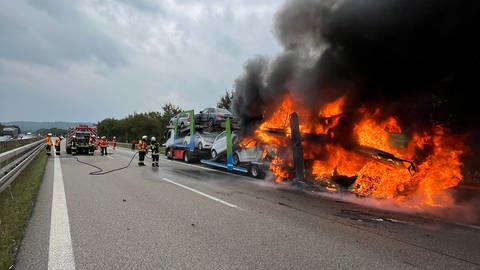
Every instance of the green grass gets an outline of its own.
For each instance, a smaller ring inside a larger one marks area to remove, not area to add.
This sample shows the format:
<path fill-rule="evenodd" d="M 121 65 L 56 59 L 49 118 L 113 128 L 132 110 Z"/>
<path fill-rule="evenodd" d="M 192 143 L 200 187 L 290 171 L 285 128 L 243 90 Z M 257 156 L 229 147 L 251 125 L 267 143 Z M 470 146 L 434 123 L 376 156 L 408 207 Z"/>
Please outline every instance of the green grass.
<path fill-rule="evenodd" d="M 12 184 L 10 188 L 5 189 L 0 195 L 0 270 L 7 269 L 13 265 L 18 247 L 22 238 L 33 208 L 44 173 L 47 160 L 47 155 L 43 149 L 23 171 Z"/>

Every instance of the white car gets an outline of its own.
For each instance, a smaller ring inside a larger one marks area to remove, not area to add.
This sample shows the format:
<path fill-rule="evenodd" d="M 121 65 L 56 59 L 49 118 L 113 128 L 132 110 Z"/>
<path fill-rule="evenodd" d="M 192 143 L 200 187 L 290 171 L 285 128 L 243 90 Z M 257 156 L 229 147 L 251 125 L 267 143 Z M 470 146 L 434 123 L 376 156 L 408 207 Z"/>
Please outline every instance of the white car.
<path fill-rule="evenodd" d="M 183 137 L 176 135 L 178 136 L 174 136 L 174 131 L 173 129 L 169 129 L 167 132 L 166 137 L 167 138 L 166 142 L 162 145 L 168 148 L 169 147 L 172 145 L 177 144 L 182 144 L 184 139 Z"/>
<path fill-rule="evenodd" d="M 181 129 L 190 125 L 190 113 L 184 113 L 182 112 L 171 118 L 169 122 L 169 126 L 175 126 L 176 123 Z"/>
<path fill-rule="evenodd" d="M 212 146 L 215 139 L 216 135 L 211 133 L 205 132 L 195 132 L 194 145 L 196 149 L 201 150 L 207 149 L 211 149 Z M 189 135 L 184 138 L 183 144 L 186 145 L 190 144 L 191 136 Z"/>
<path fill-rule="evenodd" d="M 223 153 L 226 152 L 227 148 L 226 137 L 226 131 L 224 131 L 218 135 L 213 142 L 211 149 L 211 155 L 212 159 L 217 159 L 218 155 Z M 232 141 L 234 145 L 237 141 L 237 137 L 236 133 L 232 132 Z"/>
<path fill-rule="evenodd" d="M 255 142 L 251 147 L 249 144 L 248 148 L 240 144 L 238 148 L 234 151 L 233 156 L 233 166 L 237 166 L 242 163 L 255 162 L 261 162 L 263 158 L 264 151 L 265 150 L 261 147 Z"/>

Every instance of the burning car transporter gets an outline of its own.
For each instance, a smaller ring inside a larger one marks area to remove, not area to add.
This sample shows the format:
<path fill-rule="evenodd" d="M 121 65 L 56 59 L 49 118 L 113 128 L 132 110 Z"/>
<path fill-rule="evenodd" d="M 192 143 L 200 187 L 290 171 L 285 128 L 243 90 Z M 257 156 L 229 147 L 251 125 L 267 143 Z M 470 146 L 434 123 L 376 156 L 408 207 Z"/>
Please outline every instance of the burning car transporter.
<path fill-rule="evenodd" d="M 211 158 L 210 149 L 196 147 L 193 134 L 203 132 L 204 127 L 195 125 L 195 120 L 191 119 L 191 126 L 180 130 L 174 126 L 170 128 L 166 148 L 166 156 L 171 159 L 179 159 L 188 162 L 198 161 L 207 165 L 248 174 L 261 179 L 269 168 L 277 182 L 288 181 L 318 190 L 333 192 L 350 192 L 362 196 L 370 196 L 381 199 L 391 199 L 401 202 L 413 202 L 433 206 L 443 206 L 453 200 L 445 191 L 459 184 L 461 179 L 459 157 L 467 149 L 461 140 L 449 140 L 444 130 L 435 129 L 433 134 L 424 133 L 422 137 L 415 133 L 409 137 L 402 133 L 401 129 L 394 117 L 387 117 L 382 121 L 378 121 L 379 110 L 369 115 L 362 109 L 358 110 L 366 113 L 354 126 L 353 141 L 343 141 L 340 135 L 335 134 L 341 119 L 348 118 L 342 112 L 343 98 L 325 105 L 320 111 L 322 122 L 314 126 L 305 111 L 299 110 L 291 96 L 287 96 L 272 115 L 265 118 L 252 135 L 246 135 L 239 139 L 239 143 L 232 143 L 230 120 L 225 121 L 225 126 L 209 132 L 216 134 L 226 130 L 226 151 Z M 263 154 L 256 159 L 238 163 L 239 148 L 247 149 L 258 145 L 262 148 Z"/>

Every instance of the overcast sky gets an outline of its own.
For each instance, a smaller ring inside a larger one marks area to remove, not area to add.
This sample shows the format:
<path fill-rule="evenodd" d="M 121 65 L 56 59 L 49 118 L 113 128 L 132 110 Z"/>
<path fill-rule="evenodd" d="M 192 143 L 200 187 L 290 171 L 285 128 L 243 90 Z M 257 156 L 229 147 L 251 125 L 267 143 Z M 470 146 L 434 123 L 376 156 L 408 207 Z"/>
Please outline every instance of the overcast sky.
<path fill-rule="evenodd" d="M 0 0 L 0 121 L 26 120 L 39 121 L 85 121 L 96 122 L 108 117 L 122 118 L 133 112 L 160 111 L 164 104 L 171 102 L 184 108 L 197 110 L 210 106 L 214 106 L 226 89 L 231 89 L 235 79 L 242 73 L 244 62 L 257 55 L 273 56 L 280 52 L 280 47 L 273 35 L 273 16 L 283 1 L 275 0 L 135 0 L 77 0 Z"/>

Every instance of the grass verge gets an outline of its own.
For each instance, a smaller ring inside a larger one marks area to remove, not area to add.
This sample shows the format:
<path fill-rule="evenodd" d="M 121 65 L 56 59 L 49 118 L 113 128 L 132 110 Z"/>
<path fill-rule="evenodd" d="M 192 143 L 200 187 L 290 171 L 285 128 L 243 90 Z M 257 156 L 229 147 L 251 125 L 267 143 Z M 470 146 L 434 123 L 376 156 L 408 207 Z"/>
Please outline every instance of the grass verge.
<path fill-rule="evenodd" d="M 33 208 L 44 173 L 47 160 L 47 155 L 43 149 L 21 173 L 12 184 L 10 188 L 5 189 L 0 195 L 0 270 L 8 269 L 14 262 L 16 253 L 22 238 Z"/>

